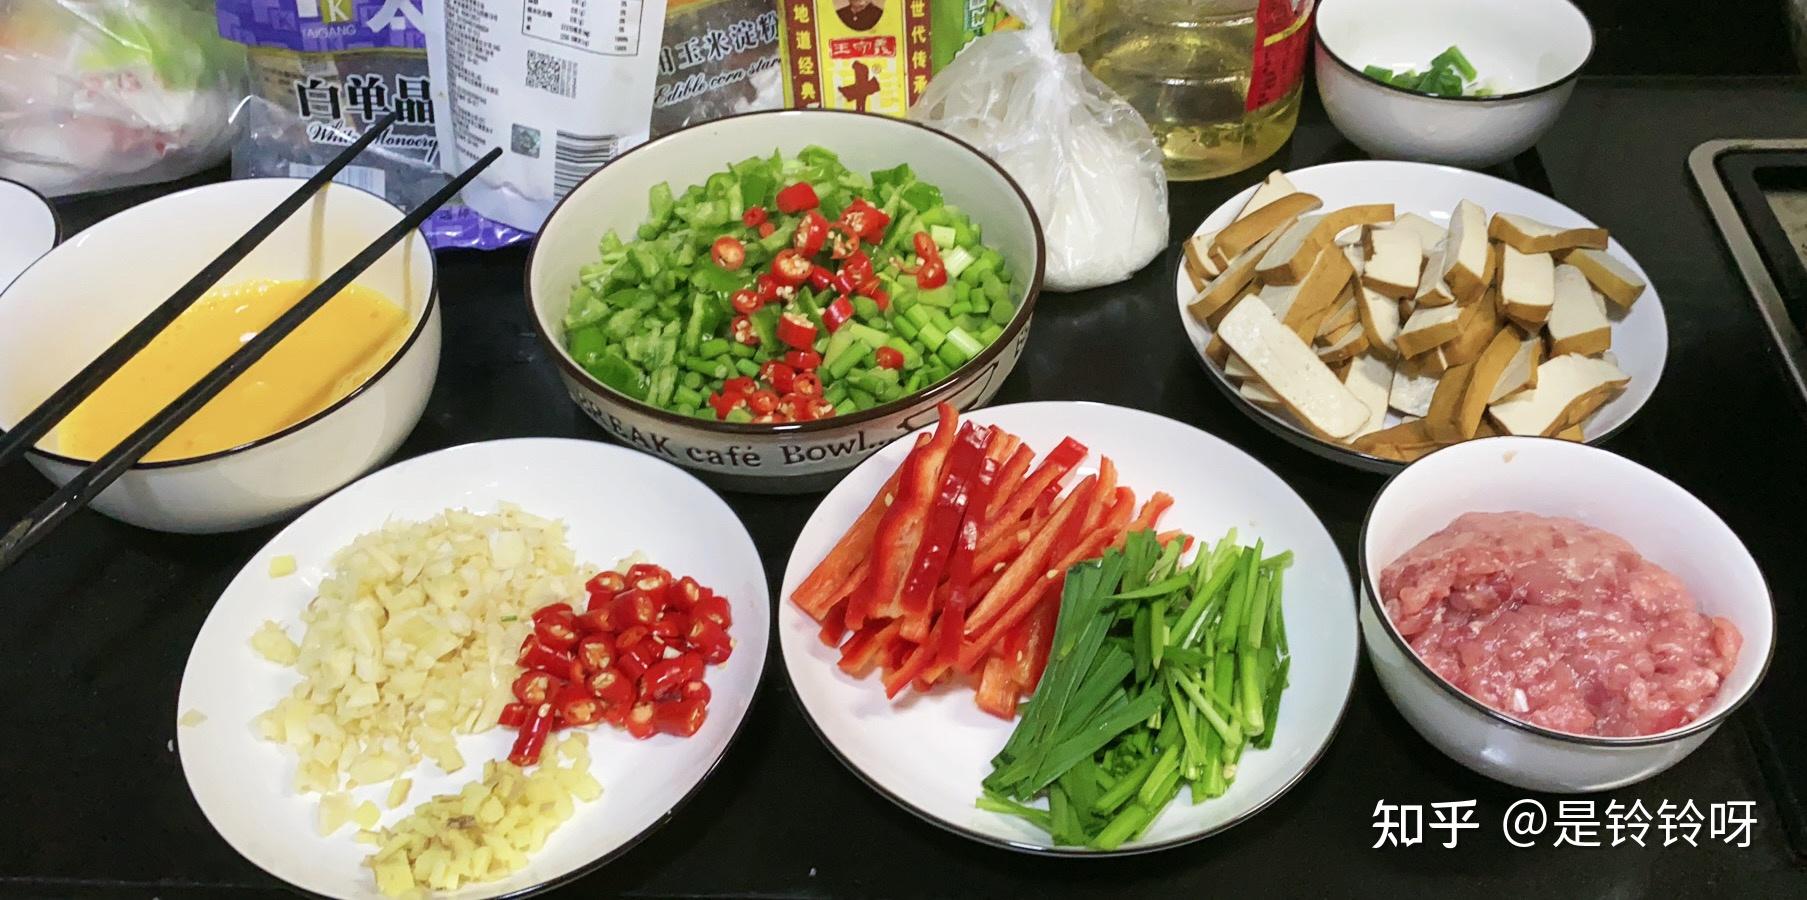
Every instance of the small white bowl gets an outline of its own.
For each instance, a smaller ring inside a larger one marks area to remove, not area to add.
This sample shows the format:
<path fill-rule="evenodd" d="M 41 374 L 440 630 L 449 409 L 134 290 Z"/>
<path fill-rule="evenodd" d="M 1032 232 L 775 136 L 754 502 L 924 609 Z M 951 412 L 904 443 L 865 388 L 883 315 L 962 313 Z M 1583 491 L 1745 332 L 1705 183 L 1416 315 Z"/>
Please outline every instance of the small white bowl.
<path fill-rule="evenodd" d="M 1372 503 L 1362 530 L 1359 555 L 1362 583 L 1361 625 L 1365 644 L 1384 689 L 1413 728 L 1450 757 L 1481 774 L 1521 788 L 1554 793 L 1595 792 L 1630 784 L 1660 773 L 1693 752 L 1755 691 L 1774 650 L 1774 606 L 1764 578 L 1745 546 L 1717 514 L 1673 482 L 1639 464 L 1600 449 L 1552 438 L 1498 437 L 1466 442 L 1430 453 L 1391 479 Z M 1463 513 L 1476 511 L 1520 511 L 1573 518 L 1621 536 L 1646 558 L 1677 576 L 1687 587 L 1701 612 L 1730 619 L 1744 636 L 1739 657 L 1710 707 L 1692 723 L 1653 736 L 1618 738 L 1568 734 L 1528 724 L 1486 706 L 1433 673 L 1400 636 L 1378 601 L 1378 575 L 1383 568 Z"/>
<path fill-rule="evenodd" d="M 357 280 L 404 306 L 411 317 L 410 335 L 394 357 L 365 384 L 325 410 L 273 435 L 201 457 L 136 464 L 94 500 L 95 509 L 128 523 L 161 531 L 205 533 L 243 529 L 270 522 L 341 487 L 388 457 L 418 422 L 436 377 L 441 341 L 434 258 L 418 232 L 384 256 Z M 300 179 L 272 178 L 216 183 L 164 196 L 105 219 L 47 253 L 0 294 L 0 430 L 11 427 L 298 187 Z M 221 280 L 222 286 L 255 279 L 323 279 L 403 217 L 401 211 L 380 197 L 350 187 L 329 184 Z M 27 458 L 54 483 L 66 483 L 87 463 L 56 453 L 54 430 Z"/>
<path fill-rule="evenodd" d="M 1320 97 L 1333 123 L 1350 141 L 1372 156 L 1450 164 L 1478 168 L 1501 162 L 1531 147 L 1557 119 L 1594 47 L 1593 30 L 1583 13 L 1567 0 L 1321 0 L 1316 15 L 1315 73 Z M 1485 97 L 1439 98 L 1378 81 L 1362 71 L 1366 65 L 1423 70 L 1437 54 L 1457 45 L 1496 94 Z"/>

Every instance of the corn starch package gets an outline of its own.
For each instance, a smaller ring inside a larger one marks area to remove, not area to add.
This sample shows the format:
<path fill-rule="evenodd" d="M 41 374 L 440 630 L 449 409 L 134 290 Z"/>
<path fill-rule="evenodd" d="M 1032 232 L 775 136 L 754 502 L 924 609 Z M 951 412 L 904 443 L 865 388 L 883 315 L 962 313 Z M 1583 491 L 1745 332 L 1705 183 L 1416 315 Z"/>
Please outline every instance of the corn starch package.
<path fill-rule="evenodd" d="M 843 109 L 902 116 L 923 91 L 933 73 L 948 63 L 969 41 L 996 28 L 1005 20 L 991 0 L 778 0 L 779 30 L 787 104 L 793 107 Z"/>
<path fill-rule="evenodd" d="M 537 230 L 556 202 L 591 173 L 648 137 L 667 5 L 665 0 L 436 0 L 425 5 L 423 23 L 435 101 L 442 167 L 448 172 L 460 171 L 497 146 L 504 155 L 461 192 L 466 203 L 484 216 L 523 230 Z"/>
<path fill-rule="evenodd" d="M 663 38 L 659 54 L 650 131 L 654 137 L 694 124 L 728 115 L 784 106 L 778 47 L 778 14 L 773 0 L 668 0 Z"/>

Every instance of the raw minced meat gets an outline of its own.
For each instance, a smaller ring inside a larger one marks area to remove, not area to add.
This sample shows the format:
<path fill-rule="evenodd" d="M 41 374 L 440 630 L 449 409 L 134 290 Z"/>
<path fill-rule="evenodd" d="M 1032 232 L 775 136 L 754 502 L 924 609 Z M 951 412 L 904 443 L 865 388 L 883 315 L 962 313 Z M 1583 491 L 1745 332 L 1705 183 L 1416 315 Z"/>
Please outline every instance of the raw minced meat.
<path fill-rule="evenodd" d="M 1465 514 L 1388 565 L 1380 575 L 1380 593 L 1388 616 L 1419 657 L 1442 678 L 1488 706 L 1538 726 L 1582 735 L 1635 736 L 1654 734 L 1688 724 L 1709 707 L 1736 660 L 1743 639 L 1731 621 L 1701 614 L 1681 580 L 1643 557 L 1621 537 L 1574 520 L 1517 512 Z"/>

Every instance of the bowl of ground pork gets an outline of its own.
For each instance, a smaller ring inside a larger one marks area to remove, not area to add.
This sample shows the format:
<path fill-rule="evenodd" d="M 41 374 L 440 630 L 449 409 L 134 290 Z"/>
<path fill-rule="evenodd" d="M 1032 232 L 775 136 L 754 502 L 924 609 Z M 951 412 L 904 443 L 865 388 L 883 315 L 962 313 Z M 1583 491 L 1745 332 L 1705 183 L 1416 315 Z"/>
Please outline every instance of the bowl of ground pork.
<path fill-rule="evenodd" d="M 1520 788 L 1559 793 L 1598 792 L 1642 780 L 1671 767 L 1706 740 L 1754 690 L 1767 667 L 1774 643 L 1774 607 L 1763 576 L 1743 543 L 1711 509 L 1674 483 L 1637 463 L 1587 445 L 1536 437 L 1498 437 L 1467 442 L 1429 454 L 1390 480 L 1374 501 L 1362 529 L 1362 636 L 1383 686 L 1408 723 L 1438 749 L 1475 771 Z"/>

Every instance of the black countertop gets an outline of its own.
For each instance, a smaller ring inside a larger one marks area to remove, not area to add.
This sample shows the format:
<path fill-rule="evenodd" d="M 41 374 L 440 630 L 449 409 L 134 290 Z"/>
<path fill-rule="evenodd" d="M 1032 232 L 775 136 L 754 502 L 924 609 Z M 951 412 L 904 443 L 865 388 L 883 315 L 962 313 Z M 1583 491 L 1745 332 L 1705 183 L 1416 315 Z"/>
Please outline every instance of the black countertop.
<path fill-rule="evenodd" d="M 766 679 L 741 736 L 715 774 L 673 820 L 620 860 L 562 890 L 563 896 L 859 896 L 1179 894 L 1258 886 L 1276 894 L 1647 896 L 1659 893 L 1771 896 L 1807 894 L 1807 870 L 1787 842 L 1764 755 L 1807 760 L 1807 735 L 1794 712 L 1807 697 L 1807 612 L 1800 609 L 1807 557 L 1798 550 L 1807 492 L 1800 465 L 1807 418 L 1683 171 L 1686 152 L 1709 137 L 1807 136 L 1807 85 L 1795 79 L 1675 80 L 1583 80 L 1557 129 L 1538 148 L 1556 197 L 1611 229 L 1652 275 L 1668 314 L 1673 347 L 1664 380 L 1642 415 L 1605 446 L 1667 474 L 1715 508 L 1750 545 L 1777 595 L 1779 651 L 1760 695 L 1685 762 L 1643 784 L 1593 798 L 1646 804 L 1755 800 L 1756 824 L 1748 848 L 1706 838 L 1666 848 L 1653 828 L 1646 847 L 1553 848 L 1554 828 L 1532 849 L 1513 849 L 1501 833 L 1501 815 L 1524 793 L 1470 774 L 1419 738 L 1395 711 L 1364 662 L 1342 730 L 1315 770 L 1267 811 L 1218 837 L 1153 856 L 1111 860 L 1047 860 L 987 848 L 926 825 L 864 786 L 823 748 L 797 710 L 774 645 Z M 83 512 L 0 580 L 0 678 L 15 686 L 0 698 L 0 822 L 0 891 L 26 896 L 282 893 L 281 885 L 236 855 L 212 830 L 188 793 L 173 746 L 176 691 L 189 648 L 215 597 L 274 528 L 210 538 L 156 535 Z M 1224 437 L 1272 467 L 1310 502 L 1347 556 L 1379 479 L 1318 459 L 1259 428 L 1207 383 L 1173 318 L 1170 259 L 1164 257 L 1126 283 L 1083 295 L 1043 297 L 1026 355 L 995 400 L 1087 399 L 1155 410 Z M 519 290 L 524 251 L 445 256 L 445 349 L 439 381 L 425 417 L 399 454 L 404 457 L 467 441 L 520 436 L 605 437 L 565 398 L 529 329 Z M 1481 829 L 1464 834 L 1459 847 L 1373 848 L 1376 802 L 1415 803 L 1477 799 Z M 819 497 L 727 496 L 759 546 L 775 591 L 793 539 Z M 1235 179 L 1173 186 L 1173 231 L 1177 238 L 1268 167 Z M 1295 168 L 1355 155 L 1310 107 L 1295 139 L 1270 165 Z M 0 472 L 0 522 L 18 518 L 49 488 L 26 466 Z M 63 205 L 72 231 L 147 194 L 131 192 Z"/>

